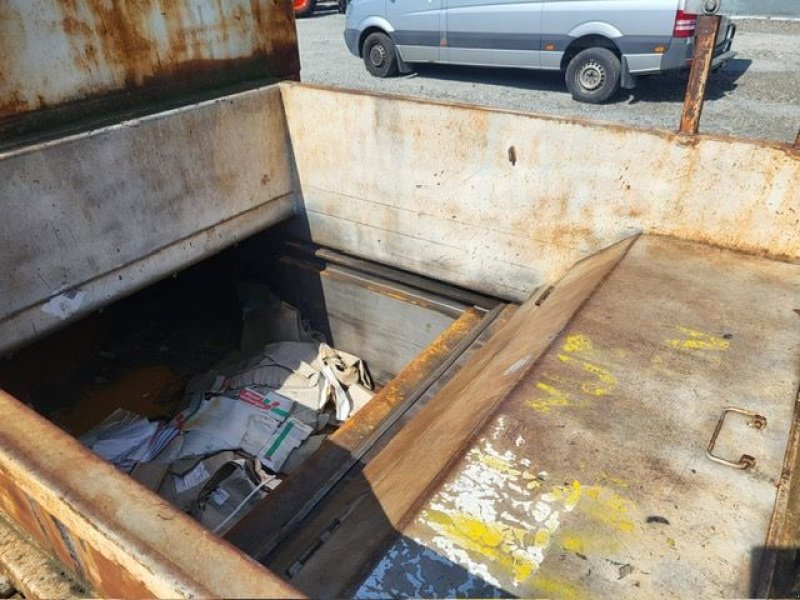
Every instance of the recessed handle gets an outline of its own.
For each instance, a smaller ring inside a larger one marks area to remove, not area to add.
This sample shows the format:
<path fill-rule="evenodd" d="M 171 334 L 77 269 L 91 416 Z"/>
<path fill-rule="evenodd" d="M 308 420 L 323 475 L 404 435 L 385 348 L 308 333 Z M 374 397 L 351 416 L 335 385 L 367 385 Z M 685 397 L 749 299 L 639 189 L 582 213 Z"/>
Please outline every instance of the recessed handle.
<path fill-rule="evenodd" d="M 760 430 L 766 427 L 767 423 L 767 418 L 752 411 L 731 406 L 727 406 L 723 410 L 718 421 L 706 451 L 706 456 L 714 462 L 728 466 L 740 470 L 745 470 L 754 467 L 756 461 L 755 457 L 744 453 L 737 462 L 729 460 L 713 454 L 714 447 L 725 421 L 726 415 L 731 412 L 743 415 L 750 418 L 748 425 L 756 429 Z"/>

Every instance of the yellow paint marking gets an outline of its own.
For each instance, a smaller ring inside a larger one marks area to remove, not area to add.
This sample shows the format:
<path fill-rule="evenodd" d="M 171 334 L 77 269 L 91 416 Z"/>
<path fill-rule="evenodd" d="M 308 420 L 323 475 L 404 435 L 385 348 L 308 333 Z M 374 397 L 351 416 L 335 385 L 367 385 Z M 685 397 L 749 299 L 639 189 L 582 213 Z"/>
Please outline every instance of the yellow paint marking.
<path fill-rule="evenodd" d="M 612 476 L 605 472 L 601 472 L 597 478 L 598 482 L 606 482 L 618 487 L 622 487 L 626 488 L 630 486 L 626 481 L 620 478 Z"/>
<path fill-rule="evenodd" d="M 635 505 L 625 498 L 598 486 L 590 486 L 585 489 L 584 499 L 577 510 L 584 515 L 617 531 L 631 533 L 636 529 L 630 514 Z"/>
<path fill-rule="evenodd" d="M 487 454 L 478 452 L 477 455 L 479 461 L 497 472 L 504 473 L 511 476 L 515 480 L 521 473 L 521 471 L 513 468 L 510 462 L 501 458 Z"/>
<path fill-rule="evenodd" d="M 544 598 L 559 598 L 563 600 L 576 600 L 589 595 L 566 581 L 543 573 L 538 573 L 533 582 L 534 588 L 541 592 Z"/>
<path fill-rule="evenodd" d="M 548 529 L 542 528 L 537 531 L 534 538 L 534 545 L 541 548 L 544 548 L 548 546 L 550 542 L 551 534 Z"/>
<path fill-rule="evenodd" d="M 583 362 L 583 370 L 596 376 L 598 381 L 589 381 L 585 382 L 581 385 L 581 389 L 587 394 L 595 396 L 605 396 L 612 392 L 616 386 L 617 380 L 615 376 L 606 368 L 587 362 Z"/>
<path fill-rule="evenodd" d="M 542 382 L 536 382 L 536 389 L 542 392 L 545 395 L 530 399 L 526 402 L 530 407 L 538 412 L 545 413 L 550 413 L 553 407 L 569 406 L 570 402 L 570 398 L 568 394 L 557 388 Z"/>
<path fill-rule="evenodd" d="M 483 556 L 513 578 L 515 585 L 528 579 L 539 566 L 538 562 L 532 560 L 527 551 L 527 546 L 536 545 L 539 533 L 535 535 L 522 529 L 499 523 L 485 523 L 466 514 L 451 514 L 436 510 L 427 510 L 422 513 L 423 519 L 436 531 L 445 536 L 464 549 Z M 545 546 L 549 540 L 550 532 L 548 530 Z"/>
<path fill-rule="evenodd" d="M 578 481 L 573 481 L 572 486 L 567 495 L 565 499 L 565 507 L 572 508 L 576 506 L 580 500 L 583 492 L 583 488 Z"/>
<path fill-rule="evenodd" d="M 582 553 L 599 549 L 601 545 L 620 538 L 616 534 L 634 531 L 633 517 L 640 517 L 639 511 L 632 502 L 598 485 L 585 486 L 576 480 L 564 485 L 543 484 L 529 469 L 530 463 L 523 468 L 515 459 L 502 458 L 485 448 L 483 452 L 477 450 L 469 455 L 490 469 L 509 474 L 527 484 L 541 486 L 547 493 L 534 492 L 525 495 L 527 501 L 514 504 L 510 514 L 499 510 L 474 512 L 469 503 L 452 504 L 452 499 L 442 498 L 433 507 L 422 511 L 419 517 L 421 523 L 432 529 L 437 535 L 433 540 L 449 558 L 468 568 L 485 567 L 500 584 L 517 586 L 528 595 L 535 592 L 569 598 L 578 598 L 580 588 L 540 571 L 552 545 L 567 551 Z M 560 528 L 566 518 L 579 528 L 568 533 Z M 505 484 L 498 484 L 501 497 L 505 495 Z M 455 546 L 461 554 L 454 553 Z"/>
<path fill-rule="evenodd" d="M 578 364 L 586 372 L 596 376 L 599 382 L 591 381 L 585 381 L 581 382 L 581 388 L 583 392 L 593 396 L 603 396 L 609 394 L 614 388 L 617 382 L 616 377 L 606 368 L 588 361 L 580 360 L 568 355 L 558 354 L 557 357 L 561 362 Z"/>
<path fill-rule="evenodd" d="M 587 527 L 585 522 L 578 521 L 567 528 L 559 530 L 559 534 L 552 542 L 561 547 L 561 551 L 588 556 L 606 556 L 618 552 L 626 543 L 625 534 L 617 531 L 610 532 L 595 528 Z"/>
<path fill-rule="evenodd" d="M 585 544 L 584 540 L 577 536 L 568 535 L 561 538 L 561 545 L 563 549 L 569 552 L 585 554 Z"/>
<path fill-rule="evenodd" d="M 730 345 L 730 341 L 721 337 L 716 336 L 697 330 L 677 325 L 676 329 L 682 333 L 684 337 L 670 339 L 666 341 L 667 345 L 673 348 L 684 350 L 725 351 L 729 349 Z"/>
<path fill-rule="evenodd" d="M 556 358 L 561 362 L 575 369 L 569 369 L 566 376 L 554 373 L 544 373 L 540 381 L 534 385 L 539 393 L 532 399 L 527 401 L 528 405 L 538 412 L 547 414 L 557 407 L 586 405 L 588 399 L 578 400 L 568 389 L 574 387 L 579 396 L 600 397 L 611 394 L 617 386 L 617 378 L 609 367 L 604 365 L 603 353 L 595 347 L 588 335 L 574 334 L 566 337 Z"/>
<path fill-rule="evenodd" d="M 563 502 L 564 506 L 569 510 L 573 509 L 577 505 L 580 500 L 584 490 L 583 486 L 578 481 L 574 481 L 570 486 L 553 486 L 548 494 L 544 495 L 542 498 L 549 502 Z"/>
<path fill-rule="evenodd" d="M 567 353 L 574 354 L 582 353 L 593 350 L 593 344 L 588 336 L 578 334 L 568 335 L 562 347 L 563 351 Z"/>

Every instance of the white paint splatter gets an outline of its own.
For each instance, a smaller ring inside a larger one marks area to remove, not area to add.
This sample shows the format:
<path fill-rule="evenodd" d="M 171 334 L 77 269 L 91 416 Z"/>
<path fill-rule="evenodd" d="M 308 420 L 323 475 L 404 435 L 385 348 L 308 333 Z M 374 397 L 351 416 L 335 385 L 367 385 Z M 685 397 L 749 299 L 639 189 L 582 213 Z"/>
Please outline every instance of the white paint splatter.
<path fill-rule="evenodd" d="M 502 436 L 505 431 L 506 427 L 506 419 L 505 415 L 500 415 L 495 422 L 494 429 L 492 433 L 492 439 L 496 441 Z M 478 443 L 483 443 L 484 441 L 483 439 Z"/>
<path fill-rule="evenodd" d="M 534 507 L 533 514 L 534 519 L 538 523 L 542 523 L 550 516 L 551 512 L 551 508 L 549 503 L 543 499 L 537 501 Z"/>
<path fill-rule="evenodd" d="M 560 524 L 560 516 L 558 512 L 553 512 L 548 518 L 545 525 L 550 532 L 555 532 L 559 528 Z"/>
<path fill-rule="evenodd" d="M 401 554 L 388 552 L 359 590 L 358 596 L 366 598 L 384 597 L 483 596 L 505 590 L 513 590 L 522 595 L 531 592 L 530 581 L 544 561 L 565 512 L 572 510 L 579 494 L 560 486 L 545 486 L 532 471 L 530 459 L 518 459 L 512 450 L 498 450 L 494 443 L 506 434 L 504 419 L 500 418 L 485 439 L 480 440 L 467 452 L 455 478 L 441 488 L 418 515 L 411 531 L 428 532 L 413 542 L 407 541 Z M 512 448 L 524 445 L 525 439 L 519 436 Z"/>
<path fill-rule="evenodd" d="M 485 563 L 474 561 L 466 551 L 456 545 L 449 539 L 443 536 L 435 536 L 432 540 L 433 544 L 450 560 L 464 567 L 471 575 L 475 575 L 491 585 L 498 587 L 502 587 L 500 583 L 490 572 L 487 565 Z"/>
<path fill-rule="evenodd" d="M 510 489 L 520 494 L 524 494 L 525 490 L 520 486 L 513 483 L 509 483 L 508 485 L 509 489 Z"/>
<path fill-rule="evenodd" d="M 526 520 L 522 520 L 509 513 L 508 511 L 503 511 L 499 516 L 505 521 L 515 523 L 522 528 L 527 530 L 531 532 L 535 532 L 536 528 L 532 526 L 530 522 Z"/>

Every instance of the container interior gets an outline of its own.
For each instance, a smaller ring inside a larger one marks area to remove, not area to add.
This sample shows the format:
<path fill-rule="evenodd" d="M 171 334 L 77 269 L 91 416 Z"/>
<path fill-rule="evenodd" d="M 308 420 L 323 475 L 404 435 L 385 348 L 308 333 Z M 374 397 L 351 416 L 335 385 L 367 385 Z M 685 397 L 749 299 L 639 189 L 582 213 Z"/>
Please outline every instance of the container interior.
<path fill-rule="evenodd" d="M 71 434 L 79 437 L 119 407 L 152 418 L 167 418 L 180 404 L 187 381 L 221 361 L 242 355 L 243 309 L 242 285 L 252 285 L 259 293 L 268 290 L 281 300 L 297 307 L 303 318 L 335 348 L 359 356 L 367 363 L 378 390 L 457 318 L 458 313 L 468 307 L 464 303 L 440 297 L 438 304 L 426 295 L 406 295 L 404 285 L 386 285 L 346 269 L 333 269 L 300 243 L 292 244 L 282 226 L 266 231 L 117 302 L 1 359 L 0 372 L 2 387 Z M 243 340 L 252 349 L 254 341 Z"/>
<path fill-rule="evenodd" d="M 219 372 L 253 358 L 261 358 L 269 344 L 283 341 L 285 322 L 275 321 L 274 316 L 288 305 L 300 311 L 302 326 L 337 350 L 363 359 L 375 394 L 471 306 L 471 293 L 452 287 L 454 298 L 442 293 L 451 289 L 441 285 L 433 292 L 400 282 L 410 276 L 397 270 L 319 248 L 291 237 L 291 224 L 283 224 L 264 231 L 228 249 L 114 303 L 2 359 L 0 366 L 0 386 L 74 437 L 86 441 L 118 408 L 166 425 L 176 423 L 193 398 L 187 388 L 213 369 Z M 290 453 L 284 467 L 266 468 L 266 474 L 283 482 L 285 477 L 302 478 L 303 462 L 316 451 L 327 452 L 335 445 L 323 443 L 344 421 L 336 419 L 336 408 L 329 404 L 319 414 L 328 413 L 326 421 Z M 169 461 L 160 454 L 128 468 L 114 464 L 172 502 L 175 498 L 163 492 L 169 477 L 184 478 L 153 464 Z M 236 511 L 231 527 L 256 506 L 255 499 Z M 176 506 L 197 517 L 197 501 Z M 410 275 L 415 286 L 436 285 Z M 233 448 L 239 461 L 248 452 Z M 218 394 L 236 398 L 238 391 Z M 201 521 L 220 535 L 230 527 L 218 530 Z M 215 396 L 206 390 L 204 403 Z M 194 456 L 215 456 L 218 450 Z M 378 423 L 366 423 L 365 432 Z M 360 412 L 348 417 L 357 421 Z"/>

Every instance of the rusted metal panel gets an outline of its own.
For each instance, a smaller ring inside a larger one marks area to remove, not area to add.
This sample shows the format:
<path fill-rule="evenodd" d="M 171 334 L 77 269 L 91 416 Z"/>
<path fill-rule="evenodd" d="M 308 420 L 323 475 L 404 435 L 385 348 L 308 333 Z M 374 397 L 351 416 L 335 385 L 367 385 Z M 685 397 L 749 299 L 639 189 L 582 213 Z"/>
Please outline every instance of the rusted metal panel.
<path fill-rule="evenodd" d="M 35 500 L 18 487 L 12 476 L 0 468 L 0 511 L 12 521 L 37 543 L 42 550 L 56 557 L 61 564 L 79 580 L 83 581 L 83 568 L 80 560 L 75 553 L 72 537 L 59 521 L 50 514 Z"/>
<path fill-rule="evenodd" d="M 711 68 L 717 35 L 719 31 L 721 20 L 720 15 L 700 15 L 697 20 L 694 55 L 686 91 L 679 129 L 680 133 L 693 134 L 698 133 L 705 95 L 706 88 Z"/>
<path fill-rule="evenodd" d="M 347 587 L 398 529 L 402 529 L 450 465 L 454 463 L 504 399 L 516 386 L 575 313 L 620 261 L 634 240 L 629 238 L 575 265 L 555 287 L 549 301 L 539 305 L 533 297 L 513 313 L 505 324 L 472 358 L 386 445 L 373 459 L 310 519 L 299 534 L 285 543 L 267 562 L 275 572 L 290 574 L 292 583 L 312 597 L 347 597 Z M 420 592 L 411 596 L 430 597 L 433 593 Z"/>
<path fill-rule="evenodd" d="M 16 347 L 63 325 L 107 303 L 215 253 L 221 249 L 293 214 L 296 192 L 279 89 L 268 87 L 206 102 L 52 142 L 0 154 L 0 202 L 4 217 L 0 225 L 0 266 L 5 286 L 0 301 L 0 352 Z"/>
<path fill-rule="evenodd" d="M 16 589 L 24 594 L 25 598 L 31 599 L 42 598 L 59 598 L 67 600 L 90 597 L 96 597 L 96 593 L 86 587 L 83 583 L 69 576 L 48 554 L 44 552 L 6 518 L 4 514 L 0 513 L 0 571 L 12 581 Z"/>
<path fill-rule="evenodd" d="M 223 3 L 204 0 L 189 3 L 158 0 L 128 0 L 120 3 L 101 0 L 5 0 L 0 8 L 0 139 L 100 112 L 135 107 L 243 81 L 277 79 L 295 76 L 300 71 L 291 1 L 285 0 L 235 0 Z"/>
<path fill-rule="evenodd" d="M 800 409 L 796 409 L 780 479 L 777 485 L 778 490 L 772 519 L 766 540 L 762 562 L 758 576 L 758 582 L 753 595 L 758 598 L 770 597 L 777 598 L 796 596 L 800 590 L 800 572 L 797 568 L 797 553 L 800 546 L 800 513 L 796 507 L 800 507 L 800 471 L 797 466 L 800 455 Z M 800 396 L 795 405 L 800 408 Z"/>
<path fill-rule="evenodd" d="M 82 539 L 77 538 L 76 553 L 82 566 L 82 579 L 93 582 L 94 589 L 103 590 L 103 595 L 107 598 L 145 598 L 152 594 L 150 588 L 135 575 L 114 561 L 107 558 L 104 554 Z"/>
<path fill-rule="evenodd" d="M 271 283 L 280 290 L 283 300 L 297 307 L 328 340 L 336 348 L 368 358 L 370 373 L 378 386 L 384 385 L 400 372 L 460 316 L 468 306 L 437 296 L 418 291 L 337 265 L 322 265 L 286 255 L 277 260 L 270 274 Z"/>
<path fill-rule="evenodd" d="M 649 231 L 791 260 L 800 258 L 800 157 L 791 147 L 704 135 L 691 140 L 676 134 L 548 117 L 284 84 L 281 98 L 269 87 L 199 104 L 52 143 L 0 155 L 0 196 L 6 202 L 2 232 L 7 278 L 14 285 L 0 300 L 0 350 L 11 348 L 66 322 L 41 310 L 51 300 L 71 308 L 77 303 L 61 295 L 81 291 L 92 280 L 91 293 L 67 321 L 205 256 L 292 213 L 302 185 L 303 211 L 309 236 L 321 244 L 514 301 L 524 301 L 535 288 L 556 279 L 571 263 L 634 231 Z M 352 159 L 344 161 L 329 149 L 352 137 L 365 141 L 352 147 Z M 508 162 L 507 147 L 516 147 L 516 163 Z M 321 110 L 327 115 L 323 121 L 307 118 Z M 726 202 L 708 202 L 710 194 Z"/>
<path fill-rule="evenodd" d="M 758 586 L 758 569 L 779 487 L 785 485 L 784 460 L 800 382 L 800 322 L 795 311 L 800 294 L 800 267 L 666 238 L 643 236 L 510 395 L 457 465 L 426 502 L 361 587 L 358 596 L 514 595 L 520 597 L 750 597 Z M 714 451 L 735 459 L 745 452 L 755 457 L 754 467 L 741 471 L 707 459 L 706 449 L 725 405 L 751 409 L 766 417 L 766 428 L 748 428 L 746 419 L 727 418 Z"/>
<path fill-rule="evenodd" d="M 62 541 L 68 539 L 67 552 L 71 561 L 59 556 L 64 567 L 69 568 L 76 558 L 89 584 L 101 595 L 109 597 L 299 597 L 299 593 L 231 546 L 207 532 L 196 522 L 83 447 L 71 437 L 0 390 L 0 410 L 4 417 L 0 422 L 0 472 L 14 483 L 2 486 L 3 509 L 18 526 L 35 536 L 40 525 L 31 515 L 26 496 L 36 502 L 39 520 L 51 519 Z M 208 569 L 209 557 L 213 557 L 214 569 Z"/>
<path fill-rule="evenodd" d="M 397 270 L 380 264 L 346 255 L 327 248 L 316 248 L 312 251 L 314 256 L 331 264 L 336 264 L 354 268 L 360 271 L 374 275 L 434 294 L 439 294 L 468 305 L 490 310 L 497 304 L 497 300 L 465 289 L 455 288 L 432 279 Z M 309 252 L 302 245 L 294 245 L 302 252 Z"/>
<path fill-rule="evenodd" d="M 42 520 L 45 513 L 37 506 L 36 502 L 19 489 L 7 474 L 0 470 L 0 509 L 5 515 L 22 529 L 45 550 L 59 555 L 55 549 Z M 67 566 L 71 563 L 67 556 Z"/>
<path fill-rule="evenodd" d="M 787 145 L 708 135 L 693 136 L 587 121 L 331 89 L 301 84 L 281 84 L 309 234 L 316 243 L 514 301 L 523 302 L 535 288 L 553 281 L 573 263 L 633 231 L 656 233 L 793 261 L 800 259 L 800 156 Z M 345 139 L 361 140 L 349 147 L 347 161 L 329 150 Z M 508 147 L 516 150 L 515 165 L 508 160 Z M 323 120 L 306 118 L 315 111 L 327 115 Z"/>

